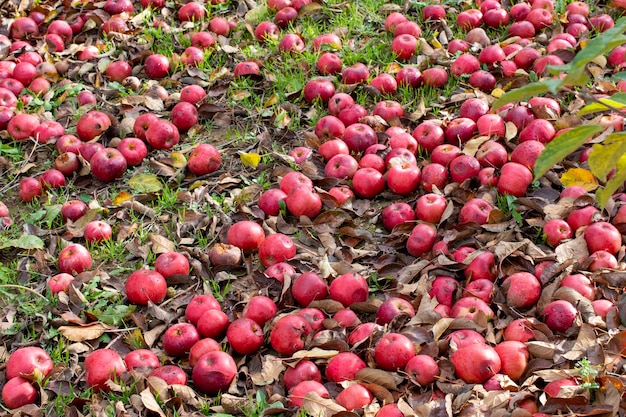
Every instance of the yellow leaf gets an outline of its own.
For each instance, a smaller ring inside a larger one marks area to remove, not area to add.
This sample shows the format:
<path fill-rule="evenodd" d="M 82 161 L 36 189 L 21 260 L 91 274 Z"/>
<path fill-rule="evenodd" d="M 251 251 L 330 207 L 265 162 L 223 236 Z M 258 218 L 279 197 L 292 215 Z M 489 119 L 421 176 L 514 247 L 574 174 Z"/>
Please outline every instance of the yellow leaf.
<path fill-rule="evenodd" d="M 159 191 L 163 189 L 163 185 L 156 175 L 152 174 L 145 174 L 141 173 L 135 175 L 129 180 L 128 184 L 133 191 L 140 193 L 146 193 L 155 192 Z"/>
<path fill-rule="evenodd" d="M 433 39 L 431 41 L 432 45 L 437 49 L 440 49 L 444 47 L 442 45 L 436 37 L 437 34 L 436 33 L 433 37 Z"/>
<path fill-rule="evenodd" d="M 253 153 L 246 153 L 240 152 L 240 158 L 244 166 L 248 166 L 255 167 L 255 168 L 259 165 L 261 158 L 259 154 Z"/>
<path fill-rule="evenodd" d="M 498 98 L 502 96 L 505 92 L 504 90 L 499 88 L 494 88 L 496 89 L 492 90 L 491 95 L 496 98 Z"/>
<path fill-rule="evenodd" d="M 571 186 L 576 185 L 581 186 L 588 191 L 592 191 L 599 187 L 596 179 L 593 174 L 589 170 L 581 168 L 572 168 L 563 173 L 561 177 L 561 181 L 564 186 Z"/>
<path fill-rule="evenodd" d="M 280 99 L 278 95 L 276 94 L 272 94 L 272 95 L 264 104 L 264 108 L 267 108 L 279 103 Z"/>
<path fill-rule="evenodd" d="M 170 156 L 172 161 L 172 166 L 176 168 L 181 168 L 186 166 L 187 162 L 186 158 L 185 157 L 182 153 L 174 151 L 175 152 L 172 152 Z"/>
<path fill-rule="evenodd" d="M 126 201 L 130 200 L 133 196 L 132 194 L 125 191 L 119 193 L 114 197 L 113 202 L 113 206 L 117 206 Z"/>
<path fill-rule="evenodd" d="M 95 340 L 104 334 L 108 329 L 108 327 L 101 323 L 97 322 L 87 326 L 62 326 L 58 328 L 59 332 L 69 340 L 73 342 L 79 342 L 91 340 Z"/>

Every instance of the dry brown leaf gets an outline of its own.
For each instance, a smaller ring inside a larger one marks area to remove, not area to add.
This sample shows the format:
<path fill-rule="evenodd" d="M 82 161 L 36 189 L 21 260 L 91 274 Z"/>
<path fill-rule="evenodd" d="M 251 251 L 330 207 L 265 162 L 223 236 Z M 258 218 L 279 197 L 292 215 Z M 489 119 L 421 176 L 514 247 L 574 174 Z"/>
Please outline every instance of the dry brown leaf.
<path fill-rule="evenodd" d="M 73 342 L 79 342 L 98 339 L 101 336 L 111 328 L 101 323 L 97 322 L 87 326 L 60 326 L 58 329 L 61 334 L 69 340 Z"/>
<path fill-rule="evenodd" d="M 355 379 L 364 382 L 379 385 L 389 390 L 398 390 L 397 386 L 398 382 L 392 373 L 379 369 L 369 368 L 365 368 L 356 373 Z"/>
<path fill-rule="evenodd" d="M 172 252 L 176 251 L 176 244 L 165 237 L 157 234 L 152 234 L 148 237 L 152 244 L 152 252 L 155 254 L 160 254 L 168 252 Z"/>
<path fill-rule="evenodd" d="M 152 393 L 149 389 L 144 389 L 140 394 L 141 399 L 144 406 L 149 410 L 156 413 L 161 417 L 165 417 L 165 414 Z"/>
<path fill-rule="evenodd" d="M 258 373 L 251 373 L 250 377 L 253 383 L 258 386 L 262 386 L 266 385 L 271 384 L 278 380 L 281 374 L 286 368 L 282 361 L 275 356 L 271 355 L 265 355 L 263 358 L 262 370 Z"/>
<path fill-rule="evenodd" d="M 331 399 L 324 398 L 315 392 L 309 392 L 304 396 L 304 400 L 301 408 L 310 415 L 321 417 L 331 417 L 338 413 L 347 411 L 346 409 Z"/>

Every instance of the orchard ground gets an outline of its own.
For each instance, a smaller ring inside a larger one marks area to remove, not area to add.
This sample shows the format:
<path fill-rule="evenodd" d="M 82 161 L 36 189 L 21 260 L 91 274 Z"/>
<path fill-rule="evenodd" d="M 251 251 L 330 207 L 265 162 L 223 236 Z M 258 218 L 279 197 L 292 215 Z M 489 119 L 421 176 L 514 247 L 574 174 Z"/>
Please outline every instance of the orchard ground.
<path fill-rule="evenodd" d="M 598 4 L 562 0 L 449 2 L 258 0 L 197 2 L 110 0 L 99 2 L 4 1 L 0 30 L 0 306 L 2 405 L 7 415 L 248 415 L 358 415 L 387 417 L 439 415 L 624 415 L 626 320 L 623 230 L 626 226 L 626 199 L 623 188 L 623 68 L 626 58 L 622 1 Z M 543 150 L 565 140 L 580 147 L 539 172 L 534 166 Z M 519 90 L 518 101 L 496 106 Z"/>

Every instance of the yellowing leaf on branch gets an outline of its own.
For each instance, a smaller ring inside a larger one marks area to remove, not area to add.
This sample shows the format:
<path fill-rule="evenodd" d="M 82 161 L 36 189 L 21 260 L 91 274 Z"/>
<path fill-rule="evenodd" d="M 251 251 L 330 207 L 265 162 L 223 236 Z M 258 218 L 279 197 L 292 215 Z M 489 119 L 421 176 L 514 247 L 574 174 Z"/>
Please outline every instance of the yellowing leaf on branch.
<path fill-rule="evenodd" d="M 588 191 L 592 191 L 598 188 L 598 183 L 596 179 L 593 174 L 589 170 L 581 168 L 571 168 L 561 175 L 561 181 L 564 186 L 571 186 L 575 185 L 580 186 L 584 188 Z"/>
<path fill-rule="evenodd" d="M 250 166 L 255 168 L 259 165 L 261 158 L 262 157 L 258 154 L 254 153 L 246 153 L 240 152 L 240 157 L 241 161 L 244 165 L 245 166 Z"/>

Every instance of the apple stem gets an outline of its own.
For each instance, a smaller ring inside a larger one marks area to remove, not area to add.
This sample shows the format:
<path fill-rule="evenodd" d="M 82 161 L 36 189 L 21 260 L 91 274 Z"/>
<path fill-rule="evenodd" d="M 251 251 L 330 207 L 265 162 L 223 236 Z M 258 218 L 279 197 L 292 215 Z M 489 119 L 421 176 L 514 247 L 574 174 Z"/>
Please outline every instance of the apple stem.
<path fill-rule="evenodd" d="M 0 288 L 12 288 L 24 290 L 29 292 L 33 294 L 46 301 L 48 301 L 48 299 L 34 290 L 30 288 L 18 285 L 10 284 L 2 284 L 4 285 L 0 285 Z"/>

